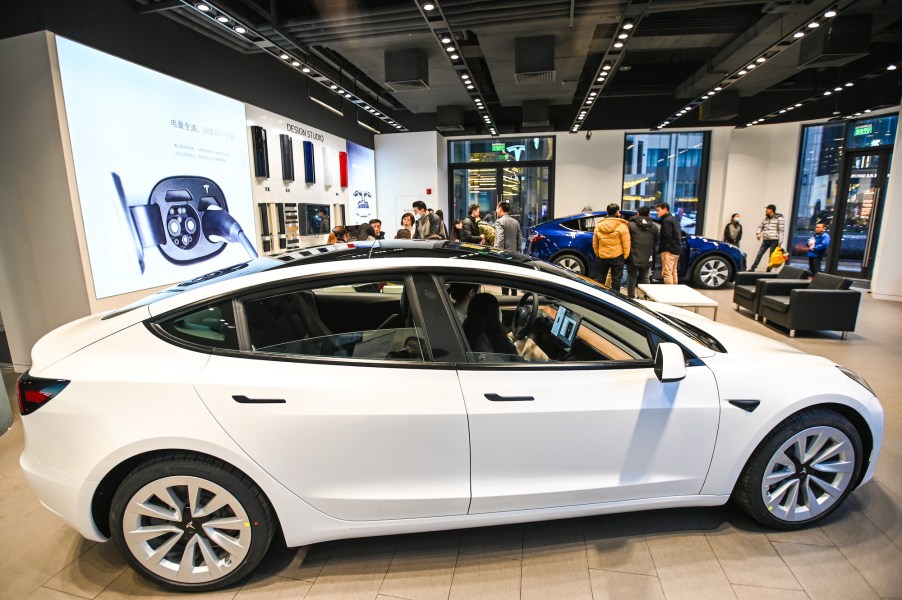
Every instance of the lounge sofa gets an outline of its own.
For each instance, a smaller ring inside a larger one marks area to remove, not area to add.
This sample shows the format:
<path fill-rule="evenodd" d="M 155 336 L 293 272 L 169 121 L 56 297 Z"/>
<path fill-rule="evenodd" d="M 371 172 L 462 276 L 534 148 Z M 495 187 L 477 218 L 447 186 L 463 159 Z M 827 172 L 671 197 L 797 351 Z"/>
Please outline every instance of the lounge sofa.
<path fill-rule="evenodd" d="M 760 307 L 764 323 L 771 322 L 789 329 L 789 335 L 793 338 L 798 330 L 830 330 L 842 332 L 842 339 L 846 338 L 846 333 L 855 329 L 861 297 L 860 291 L 849 289 L 852 281 L 846 278 L 817 272 L 809 284 L 792 281 L 775 281 L 769 285 L 768 294 L 762 297 Z"/>
<path fill-rule="evenodd" d="M 736 305 L 737 311 L 741 307 L 751 311 L 756 321 L 760 318 L 760 299 L 769 292 L 770 283 L 776 281 L 784 281 L 788 280 L 806 284 L 810 280 L 811 274 L 808 270 L 786 265 L 778 272 L 742 272 L 737 274 L 735 283 L 733 301 Z"/>

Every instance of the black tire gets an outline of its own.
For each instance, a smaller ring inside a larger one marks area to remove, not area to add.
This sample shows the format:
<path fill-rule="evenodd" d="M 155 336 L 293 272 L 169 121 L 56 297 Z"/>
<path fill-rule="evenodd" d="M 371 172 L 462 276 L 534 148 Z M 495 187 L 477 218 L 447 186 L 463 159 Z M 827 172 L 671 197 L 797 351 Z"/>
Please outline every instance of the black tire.
<path fill-rule="evenodd" d="M 219 589 L 236 583 L 250 575 L 264 557 L 271 542 L 275 526 L 272 510 L 262 491 L 241 471 L 214 458 L 175 452 L 159 456 L 139 466 L 125 478 L 113 497 L 110 514 L 111 537 L 120 553 L 139 574 L 162 587 L 183 592 L 199 592 Z M 168 528 L 154 536 L 154 527 Z M 166 516 L 152 517 L 147 512 L 155 512 Z M 168 501 L 163 501 L 161 495 L 169 495 Z"/>
<path fill-rule="evenodd" d="M 553 260 L 553 264 L 560 266 L 580 275 L 588 276 L 586 261 L 581 257 L 572 253 L 567 253 L 556 256 Z"/>
<path fill-rule="evenodd" d="M 823 519 L 839 507 L 857 484 L 862 466 L 863 450 L 859 433 L 846 418 L 830 410 L 814 408 L 806 410 L 789 417 L 764 438 L 748 461 L 741 474 L 734 491 L 734 500 L 754 519 L 763 525 L 777 529 L 797 529 L 811 525 Z M 773 476 L 765 489 L 764 479 L 769 473 Z M 799 448 L 803 448 L 803 455 L 800 461 L 797 453 Z M 821 482 L 837 493 L 831 494 L 826 487 L 819 486 Z M 787 464 L 786 458 L 791 459 L 792 464 Z M 780 465 L 787 468 L 778 470 Z"/>
<path fill-rule="evenodd" d="M 734 268 L 730 260 L 723 256 L 719 255 L 713 255 L 700 260 L 694 267 L 692 273 L 692 280 L 695 286 L 704 289 L 719 289 L 725 287 L 733 278 Z"/>

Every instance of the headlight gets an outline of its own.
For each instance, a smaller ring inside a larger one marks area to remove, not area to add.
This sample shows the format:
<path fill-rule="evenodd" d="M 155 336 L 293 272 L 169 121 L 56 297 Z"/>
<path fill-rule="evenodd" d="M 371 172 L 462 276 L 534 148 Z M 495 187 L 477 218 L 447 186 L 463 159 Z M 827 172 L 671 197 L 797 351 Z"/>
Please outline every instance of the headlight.
<path fill-rule="evenodd" d="M 844 374 L 862 386 L 875 396 L 876 396 L 874 391 L 863 377 L 862 377 L 857 373 L 847 368 L 840 366 L 836 367 Z"/>

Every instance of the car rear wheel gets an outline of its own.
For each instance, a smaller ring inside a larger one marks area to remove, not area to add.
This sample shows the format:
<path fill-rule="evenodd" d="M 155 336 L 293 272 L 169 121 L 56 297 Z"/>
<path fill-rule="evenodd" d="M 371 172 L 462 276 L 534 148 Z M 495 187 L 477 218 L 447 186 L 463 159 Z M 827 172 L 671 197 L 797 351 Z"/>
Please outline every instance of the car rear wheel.
<path fill-rule="evenodd" d="M 577 256 L 572 254 L 567 254 L 556 257 L 553 261 L 553 264 L 560 266 L 580 275 L 586 275 L 586 265 L 584 260 Z"/>
<path fill-rule="evenodd" d="M 724 287 L 732 278 L 733 272 L 733 268 L 727 259 L 720 256 L 713 256 L 700 260 L 693 269 L 693 281 L 697 287 L 708 289 L 716 289 Z"/>
<path fill-rule="evenodd" d="M 813 409 L 796 414 L 782 423 L 764 439 L 745 467 L 737 485 L 735 497 L 739 505 L 760 524 L 779 529 L 794 529 L 804 527 L 823 519 L 840 505 L 852 490 L 858 480 L 862 462 L 862 444 L 858 432 L 847 419 L 831 411 L 820 409 Z"/>
<path fill-rule="evenodd" d="M 262 492 L 248 477 L 236 469 L 210 458 L 179 453 L 164 455 L 140 466 L 127 477 L 114 495 L 111 508 L 111 535 L 118 549 L 133 568 L 151 581 L 173 590 L 199 592 L 218 589 L 234 583 L 249 575 L 264 557 L 272 538 L 274 527 L 271 509 Z"/>

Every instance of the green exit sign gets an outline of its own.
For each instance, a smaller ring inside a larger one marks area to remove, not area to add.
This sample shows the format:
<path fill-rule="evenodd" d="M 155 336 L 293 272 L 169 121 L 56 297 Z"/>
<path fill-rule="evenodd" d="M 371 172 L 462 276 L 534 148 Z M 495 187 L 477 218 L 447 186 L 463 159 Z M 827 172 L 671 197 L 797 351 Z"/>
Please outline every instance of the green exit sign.
<path fill-rule="evenodd" d="M 869 124 L 856 127 L 854 129 L 853 136 L 870 135 L 873 131 L 873 124 Z"/>
<path fill-rule="evenodd" d="M 492 146 L 492 151 L 495 152 L 504 152 L 505 150 L 505 144 L 503 143 L 493 143 Z"/>

